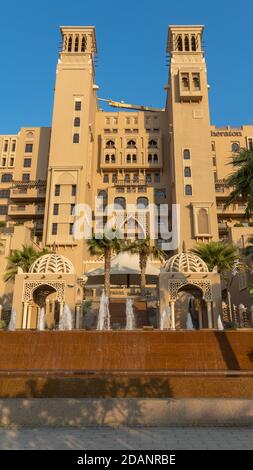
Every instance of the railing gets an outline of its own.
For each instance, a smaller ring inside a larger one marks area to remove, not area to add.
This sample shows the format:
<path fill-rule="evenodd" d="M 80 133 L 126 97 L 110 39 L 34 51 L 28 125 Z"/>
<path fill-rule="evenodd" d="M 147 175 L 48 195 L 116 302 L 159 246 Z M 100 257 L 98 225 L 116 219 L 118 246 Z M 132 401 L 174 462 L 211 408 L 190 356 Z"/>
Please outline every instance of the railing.
<path fill-rule="evenodd" d="M 136 296 L 140 296 L 141 292 L 141 291 L 140 287 L 130 287 L 130 288 L 118 286 L 113 286 L 110 290 L 110 296 L 113 297 L 121 297 Z M 86 286 L 85 289 L 85 294 L 86 298 L 100 299 L 101 296 L 104 288 L 103 286 L 93 287 Z M 151 287 L 147 286 L 146 290 L 145 295 L 148 298 L 152 297 L 152 298 L 157 296 L 157 289 L 155 286 Z"/>
<path fill-rule="evenodd" d="M 35 188 L 46 187 L 46 180 L 37 180 L 29 181 L 15 180 L 17 181 L 12 181 L 12 188 L 20 188 L 18 189 L 25 188 Z"/>
<path fill-rule="evenodd" d="M 113 184 L 116 186 L 144 186 L 146 185 L 146 181 L 144 180 L 128 180 L 130 181 L 124 180 L 118 180 Z"/>

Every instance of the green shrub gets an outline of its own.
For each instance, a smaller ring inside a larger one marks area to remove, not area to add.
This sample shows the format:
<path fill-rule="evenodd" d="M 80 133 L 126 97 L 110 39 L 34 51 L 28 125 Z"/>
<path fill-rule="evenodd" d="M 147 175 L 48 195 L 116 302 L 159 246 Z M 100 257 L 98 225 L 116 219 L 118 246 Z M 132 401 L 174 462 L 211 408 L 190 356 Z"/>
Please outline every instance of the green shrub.
<path fill-rule="evenodd" d="M 88 312 L 88 311 L 92 304 L 92 301 L 85 301 L 83 304 L 83 316 L 85 316 Z"/>
<path fill-rule="evenodd" d="M 6 322 L 4 320 L 0 320 L 0 329 L 4 329 L 6 326 Z"/>

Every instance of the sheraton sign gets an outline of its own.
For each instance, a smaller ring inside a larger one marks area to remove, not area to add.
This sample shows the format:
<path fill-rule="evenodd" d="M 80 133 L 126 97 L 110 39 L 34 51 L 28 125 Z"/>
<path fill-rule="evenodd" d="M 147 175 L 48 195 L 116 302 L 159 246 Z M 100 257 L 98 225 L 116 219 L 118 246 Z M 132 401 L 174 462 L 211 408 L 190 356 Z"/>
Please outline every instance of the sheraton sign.
<path fill-rule="evenodd" d="M 237 137 L 242 136 L 242 132 L 240 131 L 211 131 L 211 136 L 214 137 Z"/>

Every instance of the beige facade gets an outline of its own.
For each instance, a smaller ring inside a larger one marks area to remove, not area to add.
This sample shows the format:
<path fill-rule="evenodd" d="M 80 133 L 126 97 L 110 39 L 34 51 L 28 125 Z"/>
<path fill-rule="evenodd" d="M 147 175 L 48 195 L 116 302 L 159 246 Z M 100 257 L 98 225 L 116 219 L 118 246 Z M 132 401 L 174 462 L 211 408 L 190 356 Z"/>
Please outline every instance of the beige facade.
<path fill-rule="evenodd" d="M 61 27 L 62 46 L 57 64 L 52 128 L 22 128 L 17 135 L 0 136 L 0 221 L 9 227 L 29 222 L 35 242 L 49 248 L 56 247 L 58 253 L 68 258 L 74 265 L 76 275 L 80 277 L 95 266 L 102 266 L 88 255 L 85 240 L 76 240 L 71 233 L 75 219 L 73 211 L 76 204 L 87 204 L 91 206 L 93 225 L 96 208 L 95 198 L 103 195 L 105 204 L 114 205 L 118 203 L 124 209 L 127 204 L 144 204 L 145 231 L 149 233 L 150 204 L 180 204 L 180 243 L 177 251 L 182 252 L 183 241 L 189 250 L 199 241 L 224 239 L 240 243 L 244 232 L 249 232 L 250 228 L 243 218 L 244 205 L 236 204 L 224 210 L 224 203 L 228 194 L 223 182 L 231 170 L 228 165 L 229 159 L 242 147 L 253 148 L 253 126 L 246 125 L 239 128 L 218 128 L 210 124 L 207 69 L 203 47 L 203 26 L 170 26 L 168 33 L 167 48 L 170 58 L 166 106 L 164 110 L 133 107 L 128 110 L 103 111 L 97 98 L 94 59 L 97 49 L 95 27 Z M 125 230 L 129 220 L 123 217 L 121 229 Z M 240 234 L 232 228 L 240 224 Z M 133 222 L 133 237 L 137 227 Z"/>

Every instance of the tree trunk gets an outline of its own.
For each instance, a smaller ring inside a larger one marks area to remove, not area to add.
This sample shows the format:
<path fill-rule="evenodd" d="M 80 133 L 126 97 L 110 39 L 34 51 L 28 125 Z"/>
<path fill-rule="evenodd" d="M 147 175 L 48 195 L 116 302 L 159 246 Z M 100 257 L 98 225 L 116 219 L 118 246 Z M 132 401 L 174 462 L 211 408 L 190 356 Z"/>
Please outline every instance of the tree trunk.
<path fill-rule="evenodd" d="M 105 271 L 104 280 L 104 285 L 105 293 L 107 296 L 109 300 L 110 297 L 110 282 L 111 264 L 111 252 L 110 248 L 108 248 L 105 250 L 104 267 Z"/>
<path fill-rule="evenodd" d="M 141 295 L 145 295 L 146 289 L 146 273 L 147 261 L 146 257 L 144 257 L 140 255 L 140 262 L 141 280 Z"/>

